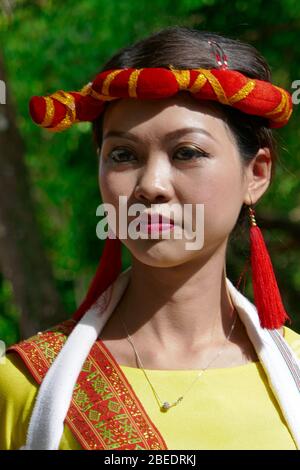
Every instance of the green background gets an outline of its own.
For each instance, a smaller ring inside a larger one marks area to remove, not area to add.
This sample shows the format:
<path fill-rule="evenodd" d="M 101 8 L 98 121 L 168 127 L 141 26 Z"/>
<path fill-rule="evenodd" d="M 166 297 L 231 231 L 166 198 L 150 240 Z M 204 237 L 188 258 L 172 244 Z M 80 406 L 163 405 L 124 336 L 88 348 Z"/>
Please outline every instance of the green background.
<path fill-rule="evenodd" d="M 24 145 L 21 156 L 27 169 L 38 229 L 41 235 L 45 255 L 50 262 L 57 291 L 62 302 L 65 318 L 71 315 L 82 298 L 98 263 L 102 245 L 95 232 L 97 220 L 95 212 L 100 200 L 97 178 L 97 159 L 91 137 L 90 124 L 83 123 L 62 134 L 51 134 L 34 125 L 28 115 L 28 100 L 33 95 L 45 95 L 60 89 L 78 90 L 94 76 L 108 58 L 120 48 L 166 26 L 181 25 L 212 31 L 251 43 L 265 56 L 271 67 L 274 82 L 293 93 L 292 82 L 300 78 L 300 3 L 295 0 L 253 1 L 197 0 L 153 0 L 149 1 L 133 0 L 82 0 L 48 1 L 2 2 L 0 21 L 0 52 L 3 56 L 7 84 L 15 109 L 16 124 Z M 273 183 L 257 207 L 257 220 L 267 243 L 286 309 L 293 320 L 292 328 L 300 332 L 300 265 L 299 261 L 300 243 L 300 168 L 299 164 L 300 146 L 300 119 L 299 106 L 295 105 L 293 115 L 288 126 L 275 132 L 279 140 L 280 160 Z M 20 309 L 15 301 L 11 279 L 2 272 L 0 276 L 0 336 L 8 345 L 17 341 L 23 336 L 20 327 Z M 229 247 L 227 274 L 235 283 L 249 253 L 247 233 L 242 233 Z M 251 283 L 247 281 L 245 293 L 252 299 Z M 29 272 L 26 281 L 29 287 L 33 281 Z M 124 253 L 124 267 L 129 261 L 128 254 Z M 0 171 L 4 148 L 1 148 Z M 1 198 L 7 197 L 0 192 Z"/>

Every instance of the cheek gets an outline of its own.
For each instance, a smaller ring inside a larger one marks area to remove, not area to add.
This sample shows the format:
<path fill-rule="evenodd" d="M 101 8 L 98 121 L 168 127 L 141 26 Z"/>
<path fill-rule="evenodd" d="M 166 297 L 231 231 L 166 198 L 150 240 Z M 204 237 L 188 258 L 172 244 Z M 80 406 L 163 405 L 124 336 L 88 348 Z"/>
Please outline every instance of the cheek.
<path fill-rule="evenodd" d="M 243 189 L 241 175 L 238 168 L 224 169 L 224 172 L 216 175 L 210 180 L 210 184 L 207 188 L 206 195 L 203 200 L 204 204 L 205 222 L 208 231 L 214 232 L 216 236 L 221 235 L 228 235 L 233 229 L 240 211 L 243 198 Z"/>
<path fill-rule="evenodd" d="M 106 170 L 100 167 L 99 176 L 99 186 L 103 201 L 115 204 L 118 202 L 119 196 L 126 196 L 129 198 L 131 194 L 134 189 L 134 179 L 130 172 L 121 172 Z"/>
<path fill-rule="evenodd" d="M 239 213 L 243 199 L 243 183 L 240 166 L 229 161 L 227 165 L 221 164 L 219 160 L 218 164 L 208 166 L 204 169 L 196 170 L 189 175 L 187 175 L 179 183 L 180 191 L 179 197 L 182 203 L 204 204 L 204 228 L 207 240 L 216 236 L 228 234 L 233 229 Z M 192 227 L 195 229 L 194 222 Z M 195 221 L 195 215 L 192 220 Z"/>

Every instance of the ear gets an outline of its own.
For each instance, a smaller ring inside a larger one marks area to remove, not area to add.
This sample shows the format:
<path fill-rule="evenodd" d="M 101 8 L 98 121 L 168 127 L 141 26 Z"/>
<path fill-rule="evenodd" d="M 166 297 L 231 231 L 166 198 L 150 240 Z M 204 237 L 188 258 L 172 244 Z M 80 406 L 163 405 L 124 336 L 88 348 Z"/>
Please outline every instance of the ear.
<path fill-rule="evenodd" d="M 244 203 L 248 205 L 252 203 L 256 203 L 265 192 L 269 186 L 271 177 L 272 160 L 269 147 L 260 148 L 256 155 L 246 169 L 246 191 L 245 196 Z M 251 198 L 248 196 L 251 195 Z"/>

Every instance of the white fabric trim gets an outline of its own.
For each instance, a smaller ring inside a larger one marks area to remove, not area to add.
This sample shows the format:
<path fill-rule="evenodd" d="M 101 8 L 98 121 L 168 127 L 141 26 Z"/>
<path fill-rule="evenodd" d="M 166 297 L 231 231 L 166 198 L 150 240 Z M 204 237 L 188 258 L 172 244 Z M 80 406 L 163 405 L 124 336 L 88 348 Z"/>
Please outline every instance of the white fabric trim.
<path fill-rule="evenodd" d="M 101 295 L 97 301 L 86 313 L 78 323 L 69 336 L 60 352 L 49 369 L 40 387 L 29 425 L 26 444 L 20 449 L 25 450 L 57 450 L 63 433 L 64 421 L 68 411 L 76 381 L 83 365 L 93 345 L 126 289 L 130 278 L 131 267 L 119 275 L 116 281 Z M 300 449 L 300 393 L 285 360 L 268 329 L 261 328 L 256 308 L 226 277 L 227 287 L 233 302 L 245 327 L 266 374 L 271 388 L 285 418 L 298 450 Z M 300 361 L 282 336 L 278 334 L 278 339 L 283 342 L 293 361 L 293 366 L 300 372 Z"/>

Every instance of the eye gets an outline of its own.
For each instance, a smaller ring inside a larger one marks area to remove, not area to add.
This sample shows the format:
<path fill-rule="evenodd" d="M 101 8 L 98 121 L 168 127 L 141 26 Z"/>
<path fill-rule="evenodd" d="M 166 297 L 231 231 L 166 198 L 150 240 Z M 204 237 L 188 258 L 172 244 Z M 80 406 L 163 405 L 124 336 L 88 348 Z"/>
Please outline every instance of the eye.
<path fill-rule="evenodd" d="M 206 152 L 197 148 L 189 146 L 183 146 L 176 150 L 175 155 L 176 153 L 176 159 L 183 161 L 187 161 L 196 159 L 200 159 L 202 157 L 209 157 L 210 155 Z M 136 158 L 130 149 L 118 147 L 113 149 L 109 154 L 108 152 L 108 158 L 112 160 L 116 163 L 126 163 L 131 162 L 136 160 Z"/>
<path fill-rule="evenodd" d="M 122 148 L 115 148 L 108 154 L 108 158 L 112 160 L 116 163 L 125 163 L 131 161 L 135 160 L 133 159 L 135 158 L 132 152 L 128 149 Z M 130 158 L 133 157 L 134 157 L 134 158 Z"/>
<path fill-rule="evenodd" d="M 204 151 L 193 147 L 189 147 L 185 146 L 186 147 L 182 147 L 175 152 L 176 155 L 180 155 L 182 156 L 177 159 L 182 160 L 186 160 L 199 159 L 202 157 L 210 157 L 209 153 L 208 153 Z"/>

